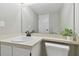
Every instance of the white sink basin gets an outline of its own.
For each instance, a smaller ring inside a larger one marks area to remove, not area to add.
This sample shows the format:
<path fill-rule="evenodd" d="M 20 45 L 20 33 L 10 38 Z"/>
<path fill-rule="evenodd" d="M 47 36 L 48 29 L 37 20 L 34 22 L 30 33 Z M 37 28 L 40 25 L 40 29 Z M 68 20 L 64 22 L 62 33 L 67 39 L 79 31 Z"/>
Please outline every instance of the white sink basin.
<path fill-rule="evenodd" d="M 12 38 L 11 41 L 14 42 L 23 42 L 31 40 L 31 37 L 20 36 L 18 37 Z"/>

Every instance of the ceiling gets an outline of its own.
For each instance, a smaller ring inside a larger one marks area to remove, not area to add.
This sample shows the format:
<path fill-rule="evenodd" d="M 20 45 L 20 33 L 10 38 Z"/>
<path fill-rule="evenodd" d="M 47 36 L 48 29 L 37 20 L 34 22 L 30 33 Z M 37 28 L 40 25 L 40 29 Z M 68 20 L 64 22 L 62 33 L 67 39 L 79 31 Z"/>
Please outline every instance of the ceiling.
<path fill-rule="evenodd" d="M 63 4 L 64 3 L 39 3 L 35 4 L 30 4 L 29 6 L 35 13 L 40 14 L 50 13 L 57 12 L 62 8 Z"/>

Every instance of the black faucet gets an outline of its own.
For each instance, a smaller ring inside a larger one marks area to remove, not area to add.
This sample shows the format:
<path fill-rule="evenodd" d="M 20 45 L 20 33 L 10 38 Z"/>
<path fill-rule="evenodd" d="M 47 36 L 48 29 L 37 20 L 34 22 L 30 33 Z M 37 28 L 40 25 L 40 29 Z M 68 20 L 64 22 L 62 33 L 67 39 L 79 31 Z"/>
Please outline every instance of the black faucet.
<path fill-rule="evenodd" d="M 27 31 L 25 32 L 26 34 L 26 36 L 31 36 L 31 32 Z"/>

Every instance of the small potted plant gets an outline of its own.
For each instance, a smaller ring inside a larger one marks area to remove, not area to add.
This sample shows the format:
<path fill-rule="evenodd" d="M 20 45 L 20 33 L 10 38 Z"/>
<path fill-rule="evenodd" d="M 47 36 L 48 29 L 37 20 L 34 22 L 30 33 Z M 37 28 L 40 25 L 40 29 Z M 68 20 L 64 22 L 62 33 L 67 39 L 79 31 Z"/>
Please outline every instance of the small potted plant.
<path fill-rule="evenodd" d="M 73 33 L 72 29 L 66 28 L 65 27 L 64 31 L 60 32 L 62 33 L 60 34 L 66 37 L 67 37 L 68 41 L 69 40 L 72 38 L 73 34 Z"/>

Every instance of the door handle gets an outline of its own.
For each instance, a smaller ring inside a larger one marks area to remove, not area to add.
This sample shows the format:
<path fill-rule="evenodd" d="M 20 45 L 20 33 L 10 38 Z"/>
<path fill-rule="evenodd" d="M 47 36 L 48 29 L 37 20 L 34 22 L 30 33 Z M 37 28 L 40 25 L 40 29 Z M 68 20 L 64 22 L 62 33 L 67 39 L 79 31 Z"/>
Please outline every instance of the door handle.
<path fill-rule="evenodd" d="M 48 31 L 48 29 L 45 30 Z"/>

